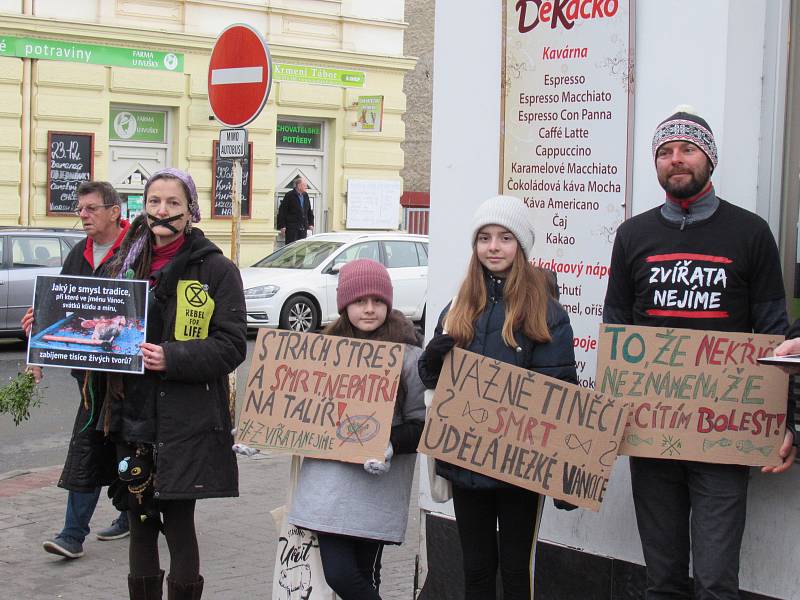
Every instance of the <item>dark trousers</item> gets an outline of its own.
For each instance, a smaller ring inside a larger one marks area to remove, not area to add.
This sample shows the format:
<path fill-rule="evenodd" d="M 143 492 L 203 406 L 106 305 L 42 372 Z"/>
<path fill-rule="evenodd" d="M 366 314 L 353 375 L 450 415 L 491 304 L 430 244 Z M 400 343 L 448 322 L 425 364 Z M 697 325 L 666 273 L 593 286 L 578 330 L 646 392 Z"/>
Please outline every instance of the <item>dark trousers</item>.
<path fill-rule="evenodd" d="M 170 552 L 170 578 L 178 584 L 189 584 L 197 582 L 199 577 L 199 552 L 194 522 L 195 500 L 160 500 L 158 506 L 163 520 L 164 534 Z M 136 515 L 129 512 L 130 532 L 129 560 L 130 566 L 130 574 L 135 577 L 142 576 L 158 576 L 160 568 L 158 545 L 159 530 L 157 522 L 150 517 L 143 522 Z"/>
<path fill-rule="evenodd" d="M 630 467 L 637 522 L 647 569 L 646 600 L 739 600 L 739 567 L 741 543 L 745 524 L 749 468 L 738 465 L 725 465 L 686 461 L 639 458 L 630 458 Z M 690 545 L 693 568 L 694 592 L 689 581 Z"/>
<path fill-rule="evenodd" d="M 185 500 L 159 500 L 157 506 L 163 525 L 163 531 L 170 554 L 170 578 L 178 584 L 192 584 L 199 580 L 199 551 L 194 520 L 196 500 L 192 499 Z M 158 543 L 160 531 L 158 521 L 154 518 L 140 519 L 139 515 L 130 510 L 127 512 L 130 531 L 129 556 L 129 572 L 132 577 L 157 577 L 160 572 L 160 561 Z M 118 460 L 133 455 L 135 448 L 125 443 L 118 443 L 116 448 Z"/>
<path fill-rule="evenodd" d="M 499 563 L 505 600 L 530 600 L 532 588 L 531 560 L 534 553 L 540 515 L 540 498 L 538 494 L 518 487 L 513 487 L 494 490 L 473 490 L 453 486 L 453 501 L 463 558 L 466 600 L 489 600 L 496 597 L 496 575 Z"/>
<path fill-rule="evenodd" d="M 383 543 L 373 540 L 321 533 L 317 532 L 319 547 L 326 582 L 342 600 L 380 600 L 379 594 L 381 559 Z"/>
<path fill-rule="evenodd" d="M 287 226 L 285 232 L 285 242 L 287 245 L 291 243 L 300 239 L 305 239 L 307 236 L 307 230 L 305 227 L 295 226 Z"/>

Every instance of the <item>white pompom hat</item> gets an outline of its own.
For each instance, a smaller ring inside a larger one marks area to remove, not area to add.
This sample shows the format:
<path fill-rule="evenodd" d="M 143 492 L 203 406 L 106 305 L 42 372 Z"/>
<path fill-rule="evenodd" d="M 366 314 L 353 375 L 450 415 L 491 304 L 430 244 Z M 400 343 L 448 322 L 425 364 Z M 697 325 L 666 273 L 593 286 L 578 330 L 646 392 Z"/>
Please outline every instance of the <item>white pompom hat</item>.
<path fill-rule="evenodd" d="M 498 225 L 506 228 L 515 236 L 526 258 L 530 260 L 535 238 L 534 228 L 529 216 L 529 210 L 522 200 L 514 196 L 499 195 L 490 198 L 481 204 L 476 211 L 473 218 L 472 244 L 475 248 L 477 234 L 481 228 L 488 225 Z"/>

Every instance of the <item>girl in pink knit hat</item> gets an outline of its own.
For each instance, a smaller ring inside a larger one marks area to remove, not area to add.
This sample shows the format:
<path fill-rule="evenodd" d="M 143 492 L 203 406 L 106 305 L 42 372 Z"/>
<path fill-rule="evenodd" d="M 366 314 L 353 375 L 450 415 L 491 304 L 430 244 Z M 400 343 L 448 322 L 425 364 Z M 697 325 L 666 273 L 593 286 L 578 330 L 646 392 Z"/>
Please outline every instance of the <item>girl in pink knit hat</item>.
<path fill-rule="evenodd" d="M 384 266 L 372 260 L 362 259 L 347 263 L 340 271 L 337 292 L 337 305 L 340 317 L 324 330 L 325 334 L 405 344 L 400 385 L 396 400 L 389 445 L 384 456 L 367 460 L 363 465 L 310 458 L 304 458 L 288 519 L 291 524 L 317 532 L 325 580 L 342 600 L 379 600 L 381 554 L 385 544 L 400 544 L 404 539 L 417 447 L 425 420 L 424 388 L 417 371 L 421 342 L 412 323 L 399 311 L 392 309 L 393 291 L 390 277 Z"/>

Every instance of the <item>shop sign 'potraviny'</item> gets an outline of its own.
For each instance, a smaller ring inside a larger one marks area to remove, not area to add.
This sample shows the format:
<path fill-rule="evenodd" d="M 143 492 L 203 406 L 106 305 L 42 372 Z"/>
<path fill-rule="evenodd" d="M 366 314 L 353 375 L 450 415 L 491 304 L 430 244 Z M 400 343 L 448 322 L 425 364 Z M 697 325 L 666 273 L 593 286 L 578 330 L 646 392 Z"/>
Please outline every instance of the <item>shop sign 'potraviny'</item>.
<path fill-rule="evenodd" d="M 0 41 L 0 56 L 62 61 L 89 64 L 126 67 L 140 69 L 182 72 L 184 67 L 184 56 L 180 53 L 101 45 L 76 43 L 67 41 L 8 36 L 1 36 Z"/>

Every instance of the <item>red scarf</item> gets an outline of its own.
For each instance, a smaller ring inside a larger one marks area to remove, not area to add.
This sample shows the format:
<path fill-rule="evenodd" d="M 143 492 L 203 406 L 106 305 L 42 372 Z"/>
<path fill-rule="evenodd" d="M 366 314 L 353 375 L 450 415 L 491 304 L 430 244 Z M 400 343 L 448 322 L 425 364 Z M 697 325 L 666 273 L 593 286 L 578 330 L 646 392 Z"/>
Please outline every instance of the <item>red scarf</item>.
<path fill-rule="evenodd" d="M 120 246 L 125 235 L 129 228 L 130 224 L 126 219 L 121 219 L 119 224 L 120 230 L 114 242 L 98 265 L 94 265 L 94 241 L 91 237 L 87 236 L 83 254 L 84 258 L 93 270 L 97 270 L 98 267 L 109 259 L 117 250 Z"/>
<path fill-rule="evenodd" d="M 176 240 L 162 247 L 152 247 L 152 254 L 150 272 L 151 277 L 156 272 L 160 270 L 170 262 L 178 252 L 185 242 L 186 236 L 181 234 Z"/>
<path fill-rule="evenodd" d="M 667 199 L 677 204 L 685 211 L 689 210 L 690 205 L 708 193 L 712 185 L 710 179 L 704 188 L 699 192 L 691 197 L 682 199 L 674 198 L 667 193 Z"/>

